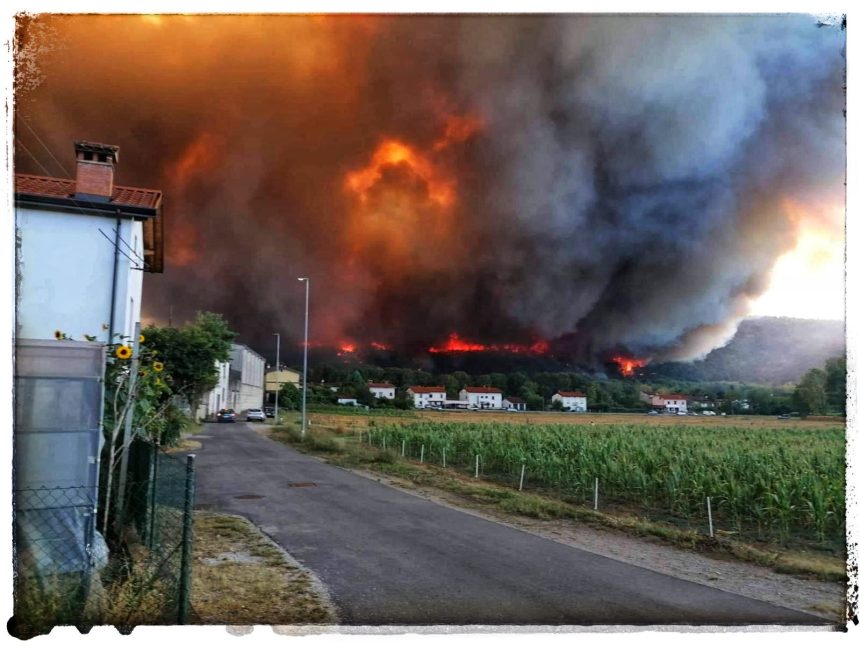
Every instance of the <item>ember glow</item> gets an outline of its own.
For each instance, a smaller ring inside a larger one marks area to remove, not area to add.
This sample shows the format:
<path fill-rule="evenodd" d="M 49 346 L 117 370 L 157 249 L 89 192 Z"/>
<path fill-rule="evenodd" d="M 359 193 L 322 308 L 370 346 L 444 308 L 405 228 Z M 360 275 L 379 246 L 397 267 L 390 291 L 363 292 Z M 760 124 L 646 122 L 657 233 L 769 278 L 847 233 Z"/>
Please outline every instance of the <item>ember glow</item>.
<path fill-rule="evenodd" d="M 549 350 L 549 343 L 541 339 L 530 344 L 500 343 L 487 344 L 463 340 L 458 333 L 453 332 L 443 344 L 429 347 L 427 351 L 432 354 L 441 353 L 482 352 L 488 352 L 545 355 Z"/>
<path fill-rule="evenodd" d="M 837 267 L 844 233 L 845 139 L 845 32 L 804 15 L 739 16 L 539 15 L 525 16 L 43 15 L 18 17 L 20 70 L 38 70 L 31 82 L 16 83 L 15 108 L 63 164 L 76 138 L 115 144 L 123 150 L 115 183 L 164 190 L 166 273 L 144 279 L 145 317 L 180 322 L 202 309 L 223 312 L 248 344 L 263 349 L 279 329 L 290 347 L 301 347 L 305 295 L 294 277 L 311 276 L 310 333 L 320 346 L 350 356 L 381 348 L 426 359 L 427 354 L 497 352 L 558 356 L 568 362 L 596 368 L 618 347 L 636 357 L 688 359 L 726 341 L 753 302 L 761 313 L 790 298 L 799 308 L 819 301 L 796 292 L 799 286 L 833 297 L 839 285 L 798 279 L 810 266 Z M 45 150 L 25 127 L 17 127 L 16 172 L 46 174 L 24 151 Z"/>
<path fill-rule="evenodd" d="M 647 365 L 650 361 L 650 359 L 641 359 L 619 356 L 614 356 L 611 360 L 616 364 L 621 375 L 628 377 L 635 376 L 636 370 Z"/>

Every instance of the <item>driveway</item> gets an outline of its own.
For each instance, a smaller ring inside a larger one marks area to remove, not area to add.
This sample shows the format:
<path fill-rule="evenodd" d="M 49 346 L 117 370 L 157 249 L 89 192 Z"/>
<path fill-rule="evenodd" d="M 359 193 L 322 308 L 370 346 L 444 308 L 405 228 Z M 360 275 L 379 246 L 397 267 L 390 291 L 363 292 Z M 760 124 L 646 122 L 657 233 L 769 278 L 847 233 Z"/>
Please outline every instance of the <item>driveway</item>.
<path fill-rule="evenodd" d="M 326 584 L 345 625 L 429 625 L 452 624 L 510 625 L 679 624 L 706 625 L 779 624 L 826 625 L 824 619 L 667 576 L 561 544 L 428 501 L 327 464 L 264 437 L 242 424 L 207 425 L 197 455 L 197 506 L 242 515 L 254 522 Z"/>

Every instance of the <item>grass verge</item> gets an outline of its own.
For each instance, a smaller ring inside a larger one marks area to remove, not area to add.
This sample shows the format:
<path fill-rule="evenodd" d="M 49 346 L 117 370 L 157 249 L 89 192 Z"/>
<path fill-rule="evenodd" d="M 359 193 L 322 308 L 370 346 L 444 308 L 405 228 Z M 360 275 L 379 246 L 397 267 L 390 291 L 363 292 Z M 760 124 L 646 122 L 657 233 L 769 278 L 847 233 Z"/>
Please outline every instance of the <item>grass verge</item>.
<path fill-rule="evenodd" d="M 334 429 L 316 426 L 309 429 L 303 441 L 297 428 L 290 426 L 272 428 L 271 438 L 291 445 L 307 453 L 316 455 L 337 466 L 374 471 L 416 487 L 439 490 L 454 494 L 472 508 L 489 510 L 497 514 L 512 516 L 522 516 L 544 520 L 571 519 L 592 526 L 611 529 L 638 536 L 656 538 L 684 549 L 708 553 L 768 567 L 780 573 L 808 576 L 824 581 L 839 582 L 846 580 L 846 562 L 835 556 L 807 551 L 794 550 L 774 544 L 751 544 L 725 536 L 710 536 L 625 513 L 606 513 L 534 493 L 517 491 L 488 481 L 479 481 L 450 469 L 404 460 L 390 452 L 383 452 L 341 435 Z"/>
<path fill-rule="evenodd" d="M 256 625 L 329 624 L 337 622 L 333 606 L 310 574 L 295 563 L 251 522 L 238 516 L 198 511 L 195 515 L 195 532 L 192 574 L 192 602 L 194 621 L 200 624 Z"/>

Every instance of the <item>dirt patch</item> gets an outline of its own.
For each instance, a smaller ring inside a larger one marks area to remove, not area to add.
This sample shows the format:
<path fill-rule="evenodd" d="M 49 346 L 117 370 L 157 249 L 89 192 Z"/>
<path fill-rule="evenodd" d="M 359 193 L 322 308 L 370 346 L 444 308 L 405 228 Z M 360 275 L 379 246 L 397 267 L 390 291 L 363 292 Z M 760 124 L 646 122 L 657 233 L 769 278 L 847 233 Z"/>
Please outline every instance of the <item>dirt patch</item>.
<path fill-rule="evenodd" d="M 785 607 L 806 612 L 839 622 L 844 621 L 846 590 L 843 584 L 809 579 L 778 573 L 770 568 L 680 549 L 655 538 L 632 536 L 616 530 L 592 527 L 569 519 L 537 519 L 510 514 L 475 503 L 449 492 L 417 484 L 413 481 L 366 471 L 351 469 L 355 473 L 444 505 L 561 543 L 667 575 Z"/>
<path fill-rule="evenodd" d="M 332 624 L 337 622 L 336 612 L 322 583 L 309 571 L 304 568 L 249 521 L 239 516 L 200 511 L 195 513 L 195 534 L 193 554 L 192 605 L 195 622 L 203 624 L 252 625 Z"/>

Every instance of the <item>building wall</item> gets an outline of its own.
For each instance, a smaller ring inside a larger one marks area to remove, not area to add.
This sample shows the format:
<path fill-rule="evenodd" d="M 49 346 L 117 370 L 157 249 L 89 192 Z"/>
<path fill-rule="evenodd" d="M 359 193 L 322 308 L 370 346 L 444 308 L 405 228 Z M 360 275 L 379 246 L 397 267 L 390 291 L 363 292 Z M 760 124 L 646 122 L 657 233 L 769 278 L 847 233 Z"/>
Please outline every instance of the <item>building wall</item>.
<path fill-rule="evenodd" d="M 18 264 L 20 284 L 17 306 L 17 337 L 52 340 L 57 329 L 77 340 L 84 340 L 85 335 L 95 336 L 99 341 L 110 342 L 108 331 L 111 317 L 110 306 L 113 287 L 115 218 L 26 208 L 16 208 L 16 224 L 20 245 Z M 116 295 L 114 313 L 114 333 L 129 338 L 133 335 L 134 324 L 140 320 L 143 271 L 132 269 L 139 264 L 131 250 L 121 242 L 119 248 L 135 262 L 118 254 Z M 143 257 L 142 223 L 124 219 L 120 221 L 120 236 L 139 256 Z"/>
<path fill-rule="evenodd" d="M 282 384 L 290 383 L 300 388 L 301 373 L 293 370 L 283 369 L 279 371 L 271 371 L 265 374 L 266 392 L 277 392 Z"/>
<path fill-rule="evenodd" d="M 231 369 L 239 373 L 238 384 L 231 384 L 230 388 L 235 390 L 232 394 L 233 409 L 239 412 L 252 408 L 263 408 L 265 359 L 249 348 L 243 345 L 233 344 L 232 348 L 230 365 Z"/>
<path fill-rule="evenodd" d="M 218 383 L 206 396 L 204 402 L 204 408 L 201 412 L 201 416 L 214 416 L 221 409 L 231 407 L 229 380 L 230 362 L 216 362 L 216 368 L 218 371 Z"/>
<path fill-rule="evenodd" d="M 586 412 L 587 410 L 587 397 L 564 397 L 556 393 L 552 398 L 553 401 L 560 400 L 563 408 L 571 411 Z"/>
<path fill-rule="evenodd" d="M 465 390 L 460 390 L 460 400 L 469 402 L 469 405 L 479 408 L 492 409 L 501 409 L 502 405 L 502 394 L 498 393 L 478 393 L 468 392 Z"/>
<path fill-rule="evenodd" d="M 439 407 L 443 406 L 446 398 L 446 392 L 417 393 L 411 392 L 414 400 L 414 407 L 419 408 L 435 406 Z"/>
<path fill-rule="evenodd" d="M 370 388 L 371 394 L 377 398 L 395 399 L 395 388 Z"/>

